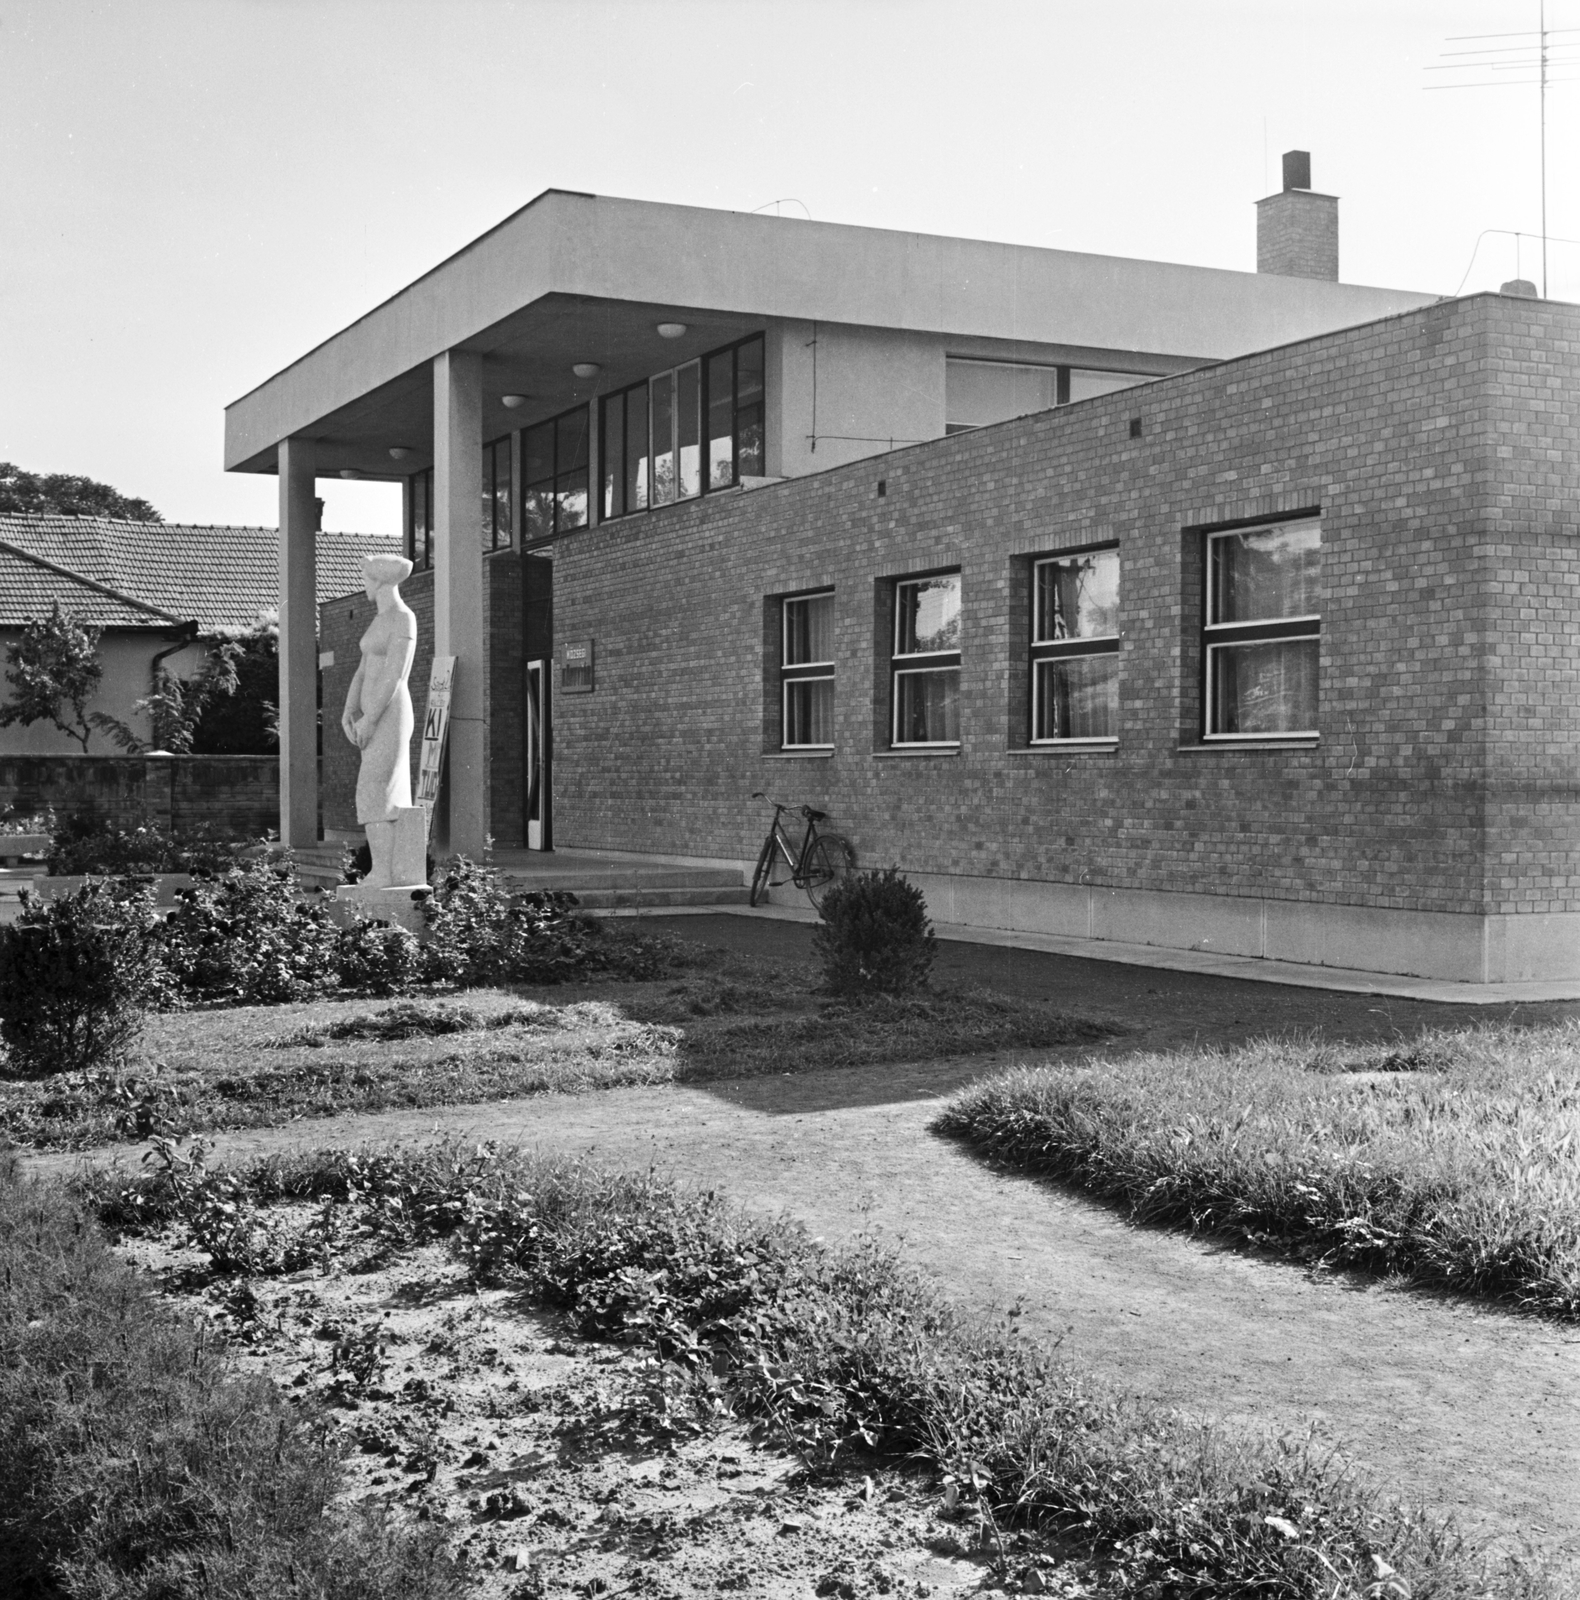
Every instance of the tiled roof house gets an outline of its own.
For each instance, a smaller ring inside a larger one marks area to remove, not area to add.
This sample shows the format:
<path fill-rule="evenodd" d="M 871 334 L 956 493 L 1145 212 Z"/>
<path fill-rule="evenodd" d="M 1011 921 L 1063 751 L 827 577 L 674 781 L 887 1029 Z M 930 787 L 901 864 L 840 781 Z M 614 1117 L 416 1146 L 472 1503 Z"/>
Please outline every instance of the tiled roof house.
<path fill-rule="evenodd" d="M 250 627 L 278 604 L 278 537 L 274 528 L 149 523 L 100 517 L 0 514 L 0 649 L 10 645 L 30 620 L 48 614 L 54 604 L 83 623 L 103 629 L 100 651 L 105 668 L 102 692 L 94 707 L 136 726 L 133 703 L 151 690 L 154 657 L 169 650 L 182 625 L 196 622 L 203 633 Z M 366 552 L 395 550 L 395 541 L 345 533 L 318 534 L 317 597 L 321 603 L 361 588 L 359 557 Z M 0 729 L 0 755 L 62 753 L 80 748 L 51 725 L 36 723 Z M 183 677 L 198 667 L 203 646 L 189 645 L 166 656 L 166 664 Z M 111 747 L 96 734 L 89 751 Z M 9 686 L 0 685 L 0 695 L 9 699 Z"/>

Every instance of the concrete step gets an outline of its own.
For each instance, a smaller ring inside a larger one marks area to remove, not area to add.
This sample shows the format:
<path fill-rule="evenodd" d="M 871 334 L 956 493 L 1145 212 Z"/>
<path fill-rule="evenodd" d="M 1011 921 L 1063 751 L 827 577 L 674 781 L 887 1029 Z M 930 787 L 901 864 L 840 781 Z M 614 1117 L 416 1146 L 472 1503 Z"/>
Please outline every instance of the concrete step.
<path fill-rule="evenodd" d="M 578 910 L 595 911 L 733 905 L 747 905 L 749 892 L 745 885 L 648 889 L 603 889 L 575 890 Z"/>

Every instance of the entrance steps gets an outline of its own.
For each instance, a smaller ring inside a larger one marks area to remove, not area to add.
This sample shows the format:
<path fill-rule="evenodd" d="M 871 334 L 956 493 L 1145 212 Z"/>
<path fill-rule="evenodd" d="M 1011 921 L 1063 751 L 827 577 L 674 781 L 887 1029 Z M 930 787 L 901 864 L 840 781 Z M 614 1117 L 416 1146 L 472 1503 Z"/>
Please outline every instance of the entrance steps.
<path fill-rule="evenodd" d="M 579 909 L 590 911 L 657 910 L 682 907 L 746 905 L 749 891 L 739 868 L 672 864 L 634 855 L 570 850 L 543 852 L 504 848 L 493 853 L 488 863 L 498 870 L 512 894 L 566 890 L 576 895 Z M 342 880 L 342 861 L 347 845 L 333 840 L 294 851 L 299 877 L 304 887 L 331 892 Z"/>

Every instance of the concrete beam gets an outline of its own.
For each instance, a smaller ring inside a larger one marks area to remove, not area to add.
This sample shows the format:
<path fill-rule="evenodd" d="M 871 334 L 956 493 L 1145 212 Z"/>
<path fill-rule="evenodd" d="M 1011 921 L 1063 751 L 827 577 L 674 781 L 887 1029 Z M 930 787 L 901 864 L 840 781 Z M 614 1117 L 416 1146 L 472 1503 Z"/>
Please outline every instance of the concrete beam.
<path fill-rule="evenodd" d="M 281 843 L 297 848 L 317 844 L 319 808 L 316 593 L 316 535 L 318 528 L 314 441 L 292 437 L 278 445 L 279 533 L 279 783 Z"/>
<path fill-rule="evenodd" d="M 434 359 L 434 541 L 435 655 L 455 657 L 446 781 L 442 809 L 435 819 L 436 841 L 441 850 L 481 858 L 488 831 L 486 739 L 486 630 L 483 612 L 483 555 L 481 537 L 482 451 L 482 369 L 479 355 L 450 349 Z"/>

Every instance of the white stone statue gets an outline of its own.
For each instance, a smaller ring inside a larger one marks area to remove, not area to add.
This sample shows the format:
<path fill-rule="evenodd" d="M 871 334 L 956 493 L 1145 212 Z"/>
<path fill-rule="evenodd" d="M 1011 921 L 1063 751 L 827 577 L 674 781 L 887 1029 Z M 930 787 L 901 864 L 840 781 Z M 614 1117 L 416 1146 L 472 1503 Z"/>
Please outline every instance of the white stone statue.
<path fill-rule="evenodd" d="M 361 661 L 347 694 L 341 725 L 347 738 L 362 751 L 356 794 L 357 821 L 365 827 L 372 863 L 364 884 L 369 889 L 386 888 L 398 883 L 424 880 L 424 839 L 416 851 L 415 870 L 410 848 L 402 848 L 397 864 L 397 828 L 402 828 L 402 844 L 413 818 L 422 819 L 420 808 L 412 808 L 409 748 L 415 725 L 408 682 L 416 647 L 416 617 L 399 594 L 398 586 L 412 571 L 412 562 L 398 556 L 372 555 L 361 558 L 367 596 L 377 602 L 377 614 L 360 641 Z"/>

